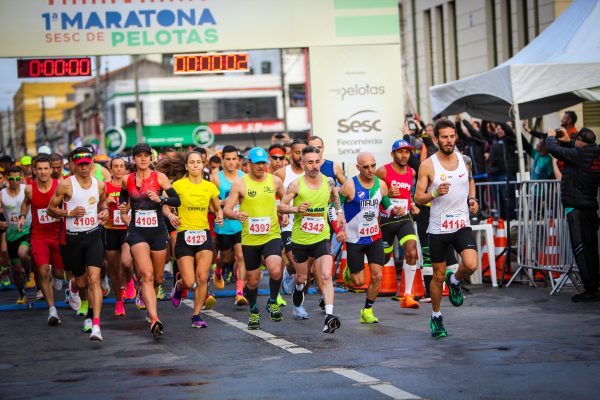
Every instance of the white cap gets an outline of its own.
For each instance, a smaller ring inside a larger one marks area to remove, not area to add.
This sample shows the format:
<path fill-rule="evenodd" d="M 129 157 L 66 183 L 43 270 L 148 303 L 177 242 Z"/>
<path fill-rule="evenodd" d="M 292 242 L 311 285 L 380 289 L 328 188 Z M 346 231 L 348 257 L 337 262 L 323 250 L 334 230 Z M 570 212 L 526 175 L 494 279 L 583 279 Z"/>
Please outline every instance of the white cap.
<path fill-rule="evenodd" d="M 45 154 L 50 155 L 52 152 L 49 146 L 44 145 L 39 147 L 37 153 L 40 154 Z"/>

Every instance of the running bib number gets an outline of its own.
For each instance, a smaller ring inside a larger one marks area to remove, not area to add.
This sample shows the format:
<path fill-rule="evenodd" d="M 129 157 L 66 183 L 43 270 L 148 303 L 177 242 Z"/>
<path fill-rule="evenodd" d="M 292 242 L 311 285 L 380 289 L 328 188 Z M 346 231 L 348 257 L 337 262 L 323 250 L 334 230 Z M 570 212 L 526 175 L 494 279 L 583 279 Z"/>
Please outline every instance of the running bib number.
<path fill-rule="evenodd" d="M 441 218 L 441 232 L 453 232 L 468 226 L 467 220 L 464 214 L 460 213 L 442 213 Z"/>
<path fill-rule="evenodd" d="M 405 210 L 403 211 L 406 213 L 408 213 L 408 201 L 407 199 L 391 198 L 389 199 L 394 207 L 398 207 Z"/>
<path fill-rule="evenodd" d="M 250 234 L 259 235 L 267 234 L 270 232 L 271 222 L 270 217 L 249 217 L 248 220 L 248 229 Z"/>
<path fill-rule="evenodd" d="M 39 223 L 42 224 L 47 224 L 52 223 L 57 221 L 57 220 L 47 214 L 47 209 L 38 209 L 37 211 Z"/>
<path fill-rule="evenodd" d="M 205 243 L 207 239 L 206 231 L 202 230 L 189 230 L 184 232 L 184 237 L 186 244 L 193 246 L 201 245 Z"/>
<path fill-rule="evenodd" d="M 148 228 L 158 227 L 158 219 L 157 215 L 156 210 L 137 210 L 136 214 L 135 227 Z"/>
<path fill-rule="evenodd" d="M 375 235 L 379 233 L 380 229 L 379 224 L 377 220 L 372 220 L 374 221 L 362 221 L 359 226 L 359 236 L 362 237 L 367 237 Z"/>
<path fill-rule="evenodd" d="M 121 217 L 121 213 L 120 210 L 116 209 L 118 210 L 113 210 L 113 225 L 116 226 L 121 226 L 125 225 L 125 224 Z"/>
<path fill-rule="evenodd" d="M 96 226 L 97 226 L 97 220 L 95 215 L 86 215 L 86 216 L 74 218 L 72 223 L 75 227 L 83 229 L 88 228 L 92 228 Z"/>
<path fill-rule="evenodd" d="M 301 221 L 301 230 L 307 233 L 314 234 L 319 234 L 323 232 L 325 225 L 325 221 L 323 217 L 318 217 L 304 216 Z"/>

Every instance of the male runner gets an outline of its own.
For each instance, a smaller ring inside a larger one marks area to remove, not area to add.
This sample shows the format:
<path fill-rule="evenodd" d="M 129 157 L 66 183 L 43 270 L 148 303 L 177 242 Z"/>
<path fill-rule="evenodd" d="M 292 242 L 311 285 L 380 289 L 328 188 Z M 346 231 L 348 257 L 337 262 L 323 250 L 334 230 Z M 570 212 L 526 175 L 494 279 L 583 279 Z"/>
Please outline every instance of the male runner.
<path fill-rule="evenodd" d="M 345 228 L 339 226 L 339 221 L 333 225 L 339 241 L 345 240 L 347 245 L 347 267 L 344 271 L 344 278 L 347 283 L 353 282 L 355 286 L 362 286 L 365 280 L 364 265 L 365 255 L 369 266 L 371 279 L 366 295 L 365 305 L 360 314 L 360 322 L 369 324 L 378 323 L 378 318 L 373 315 L 372 307 L 379 292 L 384 261 L 384 249 L 379 221 L 380 207 L 388 214 L 393 214 L 397 215 L 403 211 L 400 206 L 392 204 L 389 198 L 387 185 L 375 175 L 376 163 L 374 156 L 367 152 L 361 152 L 357 157 L 356 167 L 360 174 L 345 182 L 340 189 L 340 197 L 344 207 L 344 214 L 347 220 Z"/>
<path fill-rule="evenodd" d="M 31 185 L 25 186 L 25 195 L 21 207 L 18 225 L 18 230 L 22 231 L 28 224 L 29 209 L 31 205 L 31 252 L 34 266 L 37 270 L 39 286 L 49 307 L 48 325 L 58 325 L 60 322 L 55 305 L 54 292 L 51 278 L 60 279 L 62 284 L 64 270 L 57 240 L 59 236 L 62 222 L 47 215 L 47 207 L 58 185 L 58 181 L 51 178 L 51 162 L 49 156 L 43 154 L 35 158 L 35 178 Z"/>
<path fill-rule="evenodd" d="M 417 268 L 416 262 L 417 258 L 417 238 L 410 212 L 417 215 L 420 210 L 413 202 L 411 192 L 415 175 L 415 171 L 408 166 L 408 161 L 412 154 L 413 148 L 409 143 L 402 139 L 394 142 L 391 154 L 393 161 L 377 169 L 376 174 L 380 179 L 384 180 L 388 188 L 388 195 L 392 203 L 402 209 L 399 216 L 386 216 L 382 215 L 380 223 L 385 254 L 385 263 L 387 263 L 393 254 L 394 239 L 397 238 L 400 245 L 404 250 L 404 261 L 403 266 L 405 291 L 402 295 L 400 308 L 419 308 L 419 304 L 412 296 L 412 288 Z"/>
<path fill-rule="evenodd" d="M 260 268 L 261 262 L 261 257 L 264 257 L 266 266 L 270 276 L 269 283 L 270 297 L 266 305 L 272 321 L 280 321 L 284 319 L 277 302 L 282 276 L 282 243 L 276 205 L 275 194 L 283 198 L 284 193 L 281 179 L 265 172 L 268 164 L 267 152 L 261 148 L 255 147 L 248 153 L 249 163 L 249 174 L 236 179 L 232 186 L 224 207 L 225 218 L 236 219 L 242 223 L 242 250 L 246 265 L 247 274 L 246 293 L 250 308 L 250 315 L 247 329 L 260 329 L 260 315 L 257 305 L 258 285 L 261 274 Z M 234 207 L 239 201 L 240 211 L 235 211 Z M 287 223 L 287 217 L 282 221 Z"/>
<path fill-rule="evenodd" d="M 21 171 L 18 167 L 10 167 L 7 172 L 8 185 L 4 190 L 0 191 L 0 202 L 5 220 L 0 222 L 0 227 L 7 229 L 5 234 L 9 259 L 13 269 L 13 277 L 19 296 L 16 302 L 18 304 L 27 304 L 28 300 L 25 291 L 26 271 L 30 271 L 30 260 L 29 256 L 30 244 L 30 233 L 31 215 L 26 215 L 27 223 L 22 225 L 21 229 L 19 229 L 19 219 L 21 212 L 21 206 L 25 196 L 25 185 L 20 184 L 23 178 Z"/>
<path fill-rule="evenodd" d="M 344 219 L 334 181 L 320 172 L 321 157 L 320 150 L 313 146 L 307 146 L 302 151 L 302 162 L 305 173 L 290 184 L 278 208 L 281 213 L 295 213 L 292 234 L 292 253 L 296 269 L 295 289 L 293 294 L 294 312 L 297 318 L 307 319 L 308 315 L 302 306 L 304 299 L 304 291 L 308 276 L 308 259 L 312 256 L 317 271 L 321 274 L 323 283 L 322 287 L 325 300 L 325 310 L 326 314 L 323 332 L 332 333 L 341 326 L 339 319 L 333 313 L 334 290 L 331 276 L 332 258 L 330 252 L 330 233 L 328 221 L 328 211 L 329 203 L 333 202 L 338 214 L 338 223 L 343 229 Z M 293 206 L 288 205 L 293 199 Z"/>
<path fill-rule="evenodd" d="M 246 271 L 241 242 L 242 224 L 236 219 L 224 219 L 223 224 L 214 226 L 217 242 L 218 249 L 220 252 L 219 264 L 215 270 L 213 276 L 213 280 L 217 288 L 221 290 L 224 286 L 223 275 L 223 270 L 233 270 L 233 266 L 234 260 L 237 267 L 235 304 L 239 306 L 246 305 L 247 301 L 243 293 L 246 276 Z M 223 207 L 232 187 L 234 181 L 244 175 L 242 171 L 238 169 L 239 163 L 238 149 L 233 146 L 225 146 L 222 151 L 222 160 L 223 170 L 211 176 L 211 180 L 219 189 L 219 198 Z M 239 205 L 234 205 L 235 211 L 239 210 Z"/>
<path fill-rule="evenodd" d="M 477 258 L 476 243 L 470 227 L 469 213 L 476 213 L 479 207 L 475 194 L 475 185 L 471 173 L 463 158 L 455 149 L 457 137 L 454 123 L 446 119 L 437 120 L 434 129 L 434 134 L 438 141 L 439 151 L 422 163 L 420 167 L 415 195 L 415 201 L 419 204 L 432 203 L 428 229 L 431 258 L 434 274 L 430 287 L 432 303 L 432 314 L 430 322 L 432 337 L 439 338 L 448 336 L 443 324 L 441 310 L 442 287 L 445 280 L 449 290 L 449 300 L 453 306 L 462 306 L 463 298 L 460 281 L 473 273 L 477 267 Z M 462 262 L 456 272 L 446 271 L 446 255 L 451 244 L 461 256 Z"/>
<path fill-rule="evenodd" d="M 89 284 L 88 299 L 92 308 L 88 313 L 88 317 L 84 323 L 84 331 L 88 328 L 90 314 L 93 315 L 90 339 L 101 341 L 100 319 L 103 297 L 100 283 L 101 275 L 101 269 L 104 259 L 100 221 L 106 222 L 108 218 L 108 210 L 104 203 L 106 188 L 104 183 L 91 176 L 91 167 L 93 163 L 93 154 L 85 148 L 81 147 L 73 150 L 69 156 L 74 166 L 74 175 L 60 182 L 47 208 L 48 215 L 54 218 L 66 218 L 66 246 L 74 279 L 69 282 L 70 297 L 78 298 L 79 288 L 85 288 Z M 61 206 L 64 200 L 66 209 Z"/>
<path fill-rule="evenodd" d="M 274 174 L 278 170 L 282 169 L 286 164 L 285 158 L 286 154 L 284 145 L 277 144 L 272 144 L 269 148 L 269 159 L 270 157 L 269 171 Z"/>
<path fill-rule="evenodd" d="M 340 185 L 346 182 L 346 178 L 344 175 L 343 169 L 339 163 L 324 159 L 324 145 L 323 140 L 317 136 L 313 136 L 308 139 L 308 145 L 316 147 L 320 150 L 320 152 L 322 159 L 320 170 L 324 175 L 335 180 L 336 186 Z"/>

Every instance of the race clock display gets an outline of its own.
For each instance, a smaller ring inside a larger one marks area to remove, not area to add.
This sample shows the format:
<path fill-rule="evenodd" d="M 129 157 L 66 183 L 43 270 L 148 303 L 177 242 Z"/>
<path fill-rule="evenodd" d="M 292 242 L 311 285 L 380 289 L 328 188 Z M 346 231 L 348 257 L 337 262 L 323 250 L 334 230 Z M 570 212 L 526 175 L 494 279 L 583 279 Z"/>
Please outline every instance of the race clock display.
<path fill-rule="evenodd" d="M 248 53 L 202 53 L 200 54 L 184 54 L 174 55 L 173 65 L 174 69 L 174 74 L 192 74 L 215 73 L 237 71 L 249 71 Z"/>
<path fill-rule="evenodd" d="M 63 58 L 29 59 L 17 59 L 18 78 L 44 78 L 67 77 L 82 77 L 91 76 L 91 59 L 88 57 L 83 57 L 79 58 Z"/>

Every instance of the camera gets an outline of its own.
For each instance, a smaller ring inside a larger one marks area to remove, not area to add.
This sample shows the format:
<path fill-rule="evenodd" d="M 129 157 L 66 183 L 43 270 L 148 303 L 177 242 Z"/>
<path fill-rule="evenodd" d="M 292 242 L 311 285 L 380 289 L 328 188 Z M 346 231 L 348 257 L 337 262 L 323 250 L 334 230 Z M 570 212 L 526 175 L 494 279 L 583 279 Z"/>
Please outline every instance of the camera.
<path fill-rule="evenodd" d="M 409 130 L 414 131 L 418 130 L 417 124 L 416 124 L 414 120 L 408 120 L 408 124 Z"/>
<path fill-rule="evenodd" d="M 556 134 L 556 138 L 562 138 L 564 135 L 564 131 L 562 127 L 558 127 L 560 128 L 555 129 Z"/>

